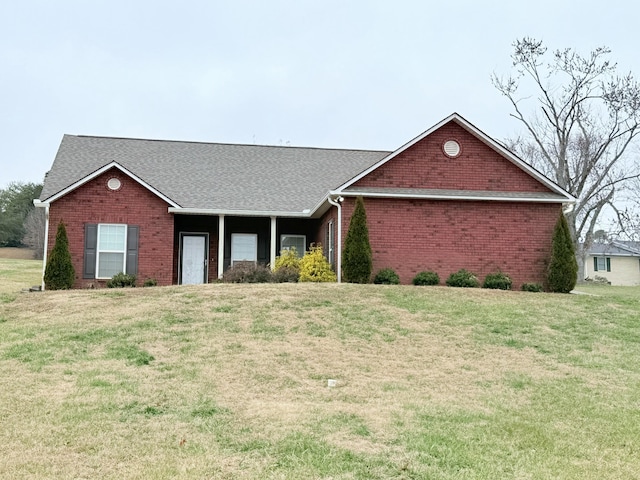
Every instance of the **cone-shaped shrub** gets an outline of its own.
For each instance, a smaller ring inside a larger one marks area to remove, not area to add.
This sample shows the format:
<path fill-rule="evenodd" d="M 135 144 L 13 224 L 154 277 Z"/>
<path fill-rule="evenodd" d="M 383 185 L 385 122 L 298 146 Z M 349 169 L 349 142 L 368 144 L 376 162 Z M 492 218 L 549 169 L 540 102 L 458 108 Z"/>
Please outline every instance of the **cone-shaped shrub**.
<path fill-rule="evenodd" d="M 348 232 L 345 241 L 342 262 L 342 269 L 344 278 L 347 282 L 356 283 L 369 283 L 372 271 L 372 252 L 369 239 L 365 207 L 362 198 L 358 197 L 356 201 L 355 209 L 351 218 Z"/>
<path fill-rule="evenodd" d="M 549 291 L 560 293 L 568 293 L 575 287 L 577 280 L 578 265 L 575 257 L 575 253 L 568 225 L 564 214 L 561 214 L 559 219 L 555 226 L 552 243 L 552 251 L 547 273 L 547 287 Z"/>
<path fill-rule="evenodd" d="M 45 288 L 53 290 L 70 289 L 73 285 L 75 278 L 75 272 L 73 266 L 68 244 L 68 240 L 65 227 L 61 220 L 58 227 L 54 246 L 48 257 L 44 276 Z"/>

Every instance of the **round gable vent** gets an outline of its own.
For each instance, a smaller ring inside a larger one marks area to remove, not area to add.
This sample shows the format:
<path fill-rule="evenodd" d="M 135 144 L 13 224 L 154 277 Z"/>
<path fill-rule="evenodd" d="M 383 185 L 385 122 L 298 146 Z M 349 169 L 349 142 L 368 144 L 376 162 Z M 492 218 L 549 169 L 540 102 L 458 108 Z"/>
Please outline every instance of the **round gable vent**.
<path fill-rule="evenodd" d="M 117 178 L 113 177 L 108 180 L 107 185 L 110 190 L 116 190 L 120 189 L 121 185 L 121 181 Z"/>
<path fill-rule="evenodd" d="M 460 146 L 458 142 L 454 140 L 449 140 L 444 143 L 443 148 L 444 151 L 447 156 L 451 157 L 455 157 L 459 155 L 461 150 Z"/>

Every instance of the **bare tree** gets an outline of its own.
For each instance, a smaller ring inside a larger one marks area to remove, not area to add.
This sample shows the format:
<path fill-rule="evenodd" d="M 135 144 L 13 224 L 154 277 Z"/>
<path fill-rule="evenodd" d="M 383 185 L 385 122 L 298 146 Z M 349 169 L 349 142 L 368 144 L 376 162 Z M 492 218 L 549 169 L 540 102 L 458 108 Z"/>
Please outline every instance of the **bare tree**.
<path fill-rule="evenodd" d="M 24 222 L 24 227 L 25 233 L 22 242 L 33 250 L 35 259 L 42 259 L 44 252 L 45 228 L 46 219 L 45 217 L 46 213 L 44 208 L 32 208 L 28 214 Z"/>
<path fill-rule="evenodd" d="M 547 49 L 542 42 L 531 38 L 524 38 L 515 42 L 512 56 L 514 73 L 507 77 L 492 76 L 492 83 L 511 103 L 514 111 L 511 115 L 525 126 L 526 136 L 508 142 L 518 154 L 578 199 L 573 209 L 566 214 L 579 265 L 579 279 L 584 278 L 584 261 L 593 241 L 593 234 L 604 211 L 609 207 L 622 222 L 625 212 L 615 204 L 629 187 L 632 180 L 640 178 L 640 168 L 632 165 L 625 152 L 639 132 L 640 108 L 640 87 L 631 74 L 617 76 L 615 64 L 608 59 L 610 51 L 607 47 L 596 48 L 586 58 L 570 49 L 556 50 L 546 64 Z M 533 96 L 534 108 L 526 110 Z"/>

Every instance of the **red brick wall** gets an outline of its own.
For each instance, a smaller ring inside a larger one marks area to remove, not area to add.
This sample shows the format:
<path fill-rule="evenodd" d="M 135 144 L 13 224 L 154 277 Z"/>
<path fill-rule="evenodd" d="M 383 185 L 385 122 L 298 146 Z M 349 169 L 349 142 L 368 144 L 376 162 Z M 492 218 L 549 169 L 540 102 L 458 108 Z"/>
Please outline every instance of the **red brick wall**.
<path fill-rule="evenodd" d="M 115 223 L 139 226 L 138 283 L 142 284 L 146 278 L 155 278 L 159 285 L 171 285 L 173 275 L 173 255 L 174 221 L 173 216 L 167 212 L 168 204 L 115 168 L 89 182 L 51 204 L 49 215 L 49 252 L 53 247 L 58 224 L 62 220 L 65 224 L 69 240 L 69 244 L 76 275 L 75 288 L 104 285 L 105 281 L 82 278 L 84 249 L 84 223 Z M 121 180 L 121 188 L 116 191 L 108 190 L 106 183 L 112 176 Z"/>
<path fill-rule="evenodd" d="M 369 187 L 420 188 L 439 189 L 506 191 L 549 192 L 548 188 L 506 159 L 455 123 L 450 122 L 354 184 L 354 186 Z M 442 146 L 448 140 L 455 140 L 461 145 L 461 152 L 455 159 L 445 155 Z"/>
<path fill-rule="evenodd" d="M 546 263 L 550 254 L 553 229 L 561 210 L 560 204 L 548 204 L 500 202 L 412 200 L 399 200 L 364 198 L 373 255 L 373 274 L 383 268 L 389 267 L 395 270 L 404 284 L 409 284 L 417 272 L 430 269 L 438 273 L 443 285 L 450 273 L 464 268 L 477 274 L 481 282 L 487 274 L 499 270 L 510 275 L 514 281 L 513 289 L 519 289 L 524 282 L 544 283 Z M 343 210 L 343 247 L 355 202 L 354 198 L 345 198 Z"/>

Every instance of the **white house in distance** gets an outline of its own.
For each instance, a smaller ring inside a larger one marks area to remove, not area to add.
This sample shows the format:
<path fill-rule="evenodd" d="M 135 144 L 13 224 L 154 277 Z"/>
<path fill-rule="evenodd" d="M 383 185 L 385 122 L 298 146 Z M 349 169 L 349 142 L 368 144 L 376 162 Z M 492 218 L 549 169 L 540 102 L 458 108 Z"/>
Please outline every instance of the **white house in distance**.
<path fill-rule="evenodd" d="M 585 267 L 585 278 L 594 280 L 596 276 L 606 278 L 611 285 L 628 286 L 635 286 L 640 285 L 640 242 L 622 241 L 615 241 L 608 243 L 594 243 L 589 252 Z"/>

